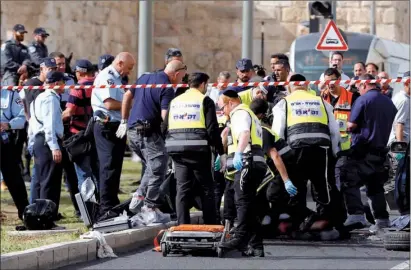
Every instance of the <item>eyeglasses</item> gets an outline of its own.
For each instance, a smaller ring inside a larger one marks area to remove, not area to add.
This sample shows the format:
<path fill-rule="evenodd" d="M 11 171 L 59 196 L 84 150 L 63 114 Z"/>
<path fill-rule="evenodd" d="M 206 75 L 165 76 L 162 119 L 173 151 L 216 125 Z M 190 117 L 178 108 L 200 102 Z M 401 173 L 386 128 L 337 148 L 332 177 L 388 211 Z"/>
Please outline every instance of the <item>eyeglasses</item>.
<path fill-rule="evenodd" d="M 224 104 L 221 108 L 220 106 L 220 110 L 223 111 L 224 109 L 228 104 Z"/>

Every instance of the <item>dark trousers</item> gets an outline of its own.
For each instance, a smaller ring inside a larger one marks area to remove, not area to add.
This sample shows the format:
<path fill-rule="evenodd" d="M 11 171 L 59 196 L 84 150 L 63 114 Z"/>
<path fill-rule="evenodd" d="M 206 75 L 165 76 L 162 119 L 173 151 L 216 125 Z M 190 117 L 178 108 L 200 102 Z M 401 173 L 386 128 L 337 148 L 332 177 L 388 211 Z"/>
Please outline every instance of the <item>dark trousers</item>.
<path fill-rule="evenodd" d="M 190 213 L 190 208 L 192 207 L 195 194 L 199 194 L 201 199 L 204 224 L 216 224 L 215 198 L 214 195 L 214 185 L 212 173 L 211 159 L 211 153 L 205 153 L 200 155 L 197 153 L 193 154 L 187 153 L 182 154 L 174 154 L 171 156 L 175 166 L 175 175 L 177 186 L 176 208 L 178 223 L 181 224 L 191 224 Z M 196 186 L 200 190 L 195 190 Z"/>
<path fill-rule="evenodd" d="M 225 182 L 224 173 L 218 172 L 219 171 L 214 171 L 214 181 L 215 187 L 214 191 L 215 197 L 215 201 L 217 224 L 221 224 L 221 206 L 222 198 L 224 194 L 225 186 Z"/>
<path fill-rule="evenodd" d="M 320 219 L 329 220 L 329 221 L 334 220 L 333 206 L 334 204 L 333 200 L 337 200 L 339 198 L 333 198 L 333 192 L 337 192 L 332 176 L 330 179 L 330 169 L 332 174 L 334 172 L 334 168 L 329 168 L 328 165 L 329 150 L 319 147 L 308 147 L 306 148 L 295 149 L 296 161 L 295 168 L 290 178 L 297 188 L 298 192 L 296 196 L 290 198 L 290 202 L 289 204 L 291 215 L 299 223 L 303 221 L 307 214 L 306 199 L 307 185 L 307 181 L 310 180 L 312 187 L 315 191 L 313 195 L 313 198 L 317 205 L 322 205 L 316 210 L 320 216 Z M 326 170 L 328 172 L 326 178 Z"/>
<path fill-rule="evenodd" d="M 27 132 L 26 128 L 24 128 L 19 130 L 18 130 L 16 134 L 17 136 L 15 142 L 17 154 L 19 158 L 18 159 L 19 166 L 22 176 L 24 176 L 27 174 L 29 174 L 30 168 L 30 164 L 28 164 L 28 167 L 25 167 L 22 158 L 23 151 L 24 145 L 25 143 L 27 146 Z"/>
<path fill-rule="evenodd" d="M 126 146 L 126 136 L 122 139 L 117 138 L 115 134 L 118 128 L 119 124 L 111 123 L 104 125 L 97 123 L 94 126 L 94 134 L 99 162 L 100 163 L 99 176 L 100 214 L 103 215 L 112 208 L 120 203 L 118 196 L 120 182 L 120 178 L 123 164 L 124 154 Z"/>
<path fill-rule="evenodd" d="M 240 239 L 243 243 L 248 243 L 253 248 L 262 248 L 263 244 L 262 240 L 261 223 L 258 217 L 257 207 L 258 207 L 256 198 L 257 188 L 263 179 L 266 172 L 266 164 L 254 163 L 249 169 L 246 177 L 245 177 L 243 185 L 240 184 L 241 176 L 241 172 L 237 172 L 235 175 L 234 186 L 236 207 L 237 205 L 238 224 L 236 230 L 235 237 Z"/>
<path fill-rule="evenodd" d="M 224 220 L 228 220 L 232 223 L 233 223 L 237 216 L 237 210 L 235 202 L 235 198 L 234 181 L 229 180 L 225 180 L 226 186 L 225 184 L 224 196 L 223 217 Z"/>
<path fill-rule="evenodd" d="M 331 200 L 328 206 L 331 212 L 327 214 L 327 205 L 320 204 L 317 200 L 317 212 L 320 216 L 324 216 L 328 218 L 328 221 L 332 223 L 332 225 L 338 228 L 342 227 L 347 217 L 347 212 L 344 201 L 340 186 L 339 171 L 336 167 L 337 158 L 333 157 L 331 150 L 329 150 L 328 157 L 328 167 L 327 171 L 329 187 L 330 196 Z M 317 192 L 314 185 L 312 185 L 312 195 L 314 199 L 318 196 Z"/>
<path fill-rule="evenodd" d="M 45 141 L 44 134 L 38 134 L 35 136 L 35 140 L 33 148 L 33 152 L 35 161 L 34 164 L 39 187 L 39 190 L 33 190 L 32 196 L 33 202 L 37 199 L 48 199 L 52 201 L 56 204 L 56 216 L 58 211 L 59 206 L 61 189 L 62 177 L 62 163 L 56 163 L 53 161 L 52 152 L 49 147 Z M 60 149 L 62 149 L 61 142 L 59 142 L 60 146 Z"/>
<path fill-rule="evenodd" d="M 70 160 L 67 152 L 65 148 L 63 147 L 61 148 L 62 154 L 62 165 L 64 173 L 66 177 L 66 182 L 69 192 L 70 198 L 75 209 L 77 215 L 79 215 L 80 214 L 76 199 L 75 198 L 75 194 L 79 193 L 78 184 L 78 180 L 74 165 Z"/>
<path fill-rule="evenodd" d="M 19 169 L 18 160 L 18 152 L 15 145 L 9 137 L 9 143 L 4 143 L 0 138 L 1 146 L 0 144 L 1 159 L 0 163 L 1 167 L 1 171 L 5 182 L 16 206 L 18 211 L 18 215 L 21 220 L 25 208 L 28 204 L 28 198 L 25 184 Z M 13 135 L 8 135 L 11 137 Z"/>
<path fill-rule="evenodd" d="M 364 215 L 364 207 L 361 200 L 360 187 L 365 184 L 367 191 L 367 195 L 371 201 L 374 217 L 376 219 L 387 219 L 389 215 L 386 209 L 386 203 L 383 184 L 388 180 L 388 172 L 384 165 L 386 158 L 385 154 L 379 155 L 368 154 L 363 157 L 342 156 L 338 161 L 336 167 L 338 170 L 343 194 L 349 215 Z"/>
<path fill-rule="evenodd" d="M 270 215 L 272 220 L 271 224 L 276 224 L 281 213 L 288 213 L 289 209 L 288 208 L 288 203 L 290 199 L 289 195 L 285 189 L 284 183 L 280 175 L 277 173 L 273 180 L 268 184 L 266 192 L 266 197 L 268 202 L 271 203 Z"/>

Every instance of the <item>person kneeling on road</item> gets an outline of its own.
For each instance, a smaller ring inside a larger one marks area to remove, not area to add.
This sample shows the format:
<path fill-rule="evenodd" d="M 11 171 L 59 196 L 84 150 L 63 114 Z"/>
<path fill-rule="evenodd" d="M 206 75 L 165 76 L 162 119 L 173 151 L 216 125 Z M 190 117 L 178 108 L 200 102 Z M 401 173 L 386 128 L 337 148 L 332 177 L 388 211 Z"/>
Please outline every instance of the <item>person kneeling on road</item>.
<path fill-rule="evenodd" d="M 257 216 L 256 193 L 257 188 L 266 173 L 267 169 L 262 148 L 262 130 L 260 122 L 253 112 L 246 105 L 242 104 L 238 95 L 235 91 L 229 90 L 225 90 L 218 100 L 219 107 L 223 109 L 225 115 L 229 115 L 231 122 L 230 128 L 233 140 L 232 144 L 235 150 L 234 155 L 230 152 L 227 162 L 227 167 L 231 165 L 238 171 L 235 173 L 234 186 L 238 218 L 238 225 L 236 229 L 235 234 L 230 240 L 221 244 L 220 247 L 224 249 L 238 249 L 244 251 L 243 256 L 251 256 L 264 257 L 264 251 L 262 239 L 260 232 L 260 223 Z M 249 243 L 249 248 L 246 247 Z"/>
<path fill-rule="evenodd" d="M 265 197 L 267 201 L 271 203 L 271 207 L 269 215 L 264 218 L 262 223 L 265 225 L 269 223 L 276 225 L 280 215 L 287 212 L 289 197 L 293 197 L 297 194 L 298 190 L 297 188 L 290 179 L 287 168 L 290 168 L 290 163 L 292 163 L 294 155 L 293 156 L 294 151 L 289 147 L 284 139 L 282 139 L 268 127 L 262 124 L 263 140 L 263 150 L 266 156 L 266 161 L 269 168 L 275 174 L 274 178 L 268 183 Z M 250 108 L 260 120 L 263 119 L 268 108 L 268 103 L 261 99 L 254 99 L 250 105 Z"/>

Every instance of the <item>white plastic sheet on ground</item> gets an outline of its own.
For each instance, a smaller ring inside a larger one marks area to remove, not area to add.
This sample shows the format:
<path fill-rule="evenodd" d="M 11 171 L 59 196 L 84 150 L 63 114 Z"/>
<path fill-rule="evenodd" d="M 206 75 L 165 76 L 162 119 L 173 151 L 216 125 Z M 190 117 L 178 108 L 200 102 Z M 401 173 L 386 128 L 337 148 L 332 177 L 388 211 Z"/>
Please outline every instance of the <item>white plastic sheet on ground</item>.
<path fill-rule="evenodd" d="M 117 255 L 113 252 L 112 248 L 108 245 L 104 237 L 100 232 L 96 231 L 90 231 L 80 236 L 81 239 L 97 239 L 97 247 L 98 245 L 97 256 L 98 258 L 102 258 L 117 257 Z"/>
<path fill-rule="evenodd" d="M 81 189 L 80 192 L 83 198 L 86 202 L 90 202 L 97 203 L 96 197 L 95 194 L 96 188 L 95 184 L 91 178 L 92 177 L 89 177 L 85 179 L 80 188 Z"/>

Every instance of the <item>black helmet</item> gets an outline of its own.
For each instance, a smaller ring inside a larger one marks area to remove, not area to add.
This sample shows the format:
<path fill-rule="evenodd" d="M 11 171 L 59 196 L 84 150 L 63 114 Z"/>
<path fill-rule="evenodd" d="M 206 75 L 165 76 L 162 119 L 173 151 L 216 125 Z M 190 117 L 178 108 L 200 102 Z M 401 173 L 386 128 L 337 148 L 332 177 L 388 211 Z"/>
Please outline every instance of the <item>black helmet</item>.
<path fill-rule="evenodd" d="M 28 230 L 47 230 L 51 229 L 55 226 L 54 222 L 54 218 L 56 211 L 56 205 L 53 201 L 46 199 L 36 199 L 35 202 L 27 206 L 24 211 L 23 216 L 23 221 L 25 225 Z"/>

